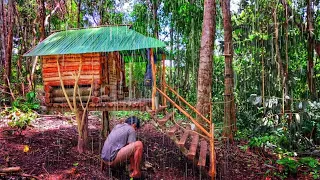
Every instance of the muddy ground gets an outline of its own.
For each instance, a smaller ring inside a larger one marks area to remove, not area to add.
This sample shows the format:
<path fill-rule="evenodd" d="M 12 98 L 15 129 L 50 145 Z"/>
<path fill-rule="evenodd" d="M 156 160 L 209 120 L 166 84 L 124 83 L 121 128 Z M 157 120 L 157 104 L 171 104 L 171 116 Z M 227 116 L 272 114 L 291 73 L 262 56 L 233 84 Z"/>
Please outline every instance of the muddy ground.
<path fill-rule="evenodd" d="M 117 168 L 107 170 L 103 172 L 100 169 L 100 152 L 103 141 L 100 137 L 100 118 L 93 114 L 89 116 L 89 144 L 88 151 L 84 154 L 79 154 L 75 148 L 77 144 L 77 134 L 75 122 L 71 117 L 63 116 L 47 116 L 39 118 L 32 122 L 32 125 L 25 130 L 20 134 L 8 127 L 6 119 L 0 119 L 0 168 L 5 167 L 20 166 L 25 174 L 31 175 L 41 179 L 129 179 L 127 168 L 125 164 Z M 138 132 L 138 137 L 144 144 L 144 153 L 142 165 L 142 170 L 144 179 L 161 179 L 165 180 L 180 179 L 190 180 L 209 179 L 205 171 L 200 169 L 189 160 L 185 158 L 172 141 L 165 135 L 159 131 L 150 122 L 145 122 Z M 241 150 L 241 142 L 226 145 L 216 144 L 217 160 L 217 179 L 266 179 L 265 175 L 268 169 L 273 167 L 265 163 L 271 157 L 266 157 L 262 154 Z M 13 175 L 5 176 L 0 174 L 0 178 L 19 179 L 19 176 Z M 120 121 L 114 118 L 111 122 L 111 127 Z"/>

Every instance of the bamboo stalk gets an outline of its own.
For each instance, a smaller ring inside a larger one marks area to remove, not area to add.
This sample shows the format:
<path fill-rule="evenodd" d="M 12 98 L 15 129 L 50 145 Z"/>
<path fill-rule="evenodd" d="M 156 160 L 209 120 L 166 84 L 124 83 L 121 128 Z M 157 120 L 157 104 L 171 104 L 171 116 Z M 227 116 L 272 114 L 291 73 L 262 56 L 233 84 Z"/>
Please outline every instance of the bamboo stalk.
<path fill-rule="evenodd" d="M 159 89 L 157 87 L 156 90 L 158 90 L 159 93 L 169 101 L 181 112 L 193 122 L 197 128 L 199 128 L 204 134 L 210 138 L 211 136 L 211 134 L 204 128 L 189 114 L 178 105 L 165 94 Z"/>

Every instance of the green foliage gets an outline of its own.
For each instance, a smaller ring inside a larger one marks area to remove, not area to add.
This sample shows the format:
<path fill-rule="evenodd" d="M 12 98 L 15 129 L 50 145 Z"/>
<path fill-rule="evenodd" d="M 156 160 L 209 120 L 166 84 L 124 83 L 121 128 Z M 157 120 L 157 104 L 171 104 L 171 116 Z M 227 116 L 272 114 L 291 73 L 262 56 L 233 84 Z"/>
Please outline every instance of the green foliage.
<path fill-rule="evenodd" d="M 303 166 L 306 167 L 314 179 L 319 179 L 319 174 L 318 174 L 320 166 L 319 167 L 319 162 L 317 159 L 310 157 L 304 157 L 297 160 L 294 159 L 290 157 L 284 157 L 284 158 L 277 160 L 276 163 L 283 166 L 285 168 L 280 170 L 280 173 L 276 173 L 278 176 L 283 177 L 288 177 L 289 175 L 293 175 L 297 174 L 299 168 Z"/>
<path fill-rule="evenodd" d="M 117 118 L 127 118 L 131 116 L 135 116 L 141 120 L 146 122 L 150 120 L 151 119 L 150 115 L 146 112 L 136 111 L 114 111 L 116 112 L 112 112 L 112 115 L 116 117 Z"/>
<path fill-rule="evenodd" d="M 312 169 L 318 168 L 320 164 L 318 160 L 314 158 L 310 157 L 302 157 L 304 158 L 300 158 L 299 161 L 301 164 L 307 166 Z"/>
<path fill-rule="evenodd" d="M 285 172 L 288 173 L 296 174 L 297 173 L 297 169 L 299 166 L 300 165 L 299 162 L 291 158 L 287 157 L 283 158 L 279 160 L 275 161 L 277 162 L 277 164 L 283 165 L 285 169 Z"/>
<path fill-rule="evenodd" d="M 37 115 L 36 113 L 32 112 L 28 112 L 24 113 L 19 111 L 20 110 L 15 110 L 17 111 L 12 112 L 10 116 L 8 117 L 12 120 L 8 123 L 9 126 L 19 128 L 17 129 L 23 130 L 30 124 L 32 120 L 36 119 Z"/>
<path fill-rule="evenodd" d="M 12 104 L 13 107 L 22 110 L 24 112 L 29 112 L 33 110 L 38 110 L 40 108 L 40 104 L 38 100 L 36 98 L 36 93 L 34 92 L 30 92 L 28 93 L 27 93 L 25 98 L 20 98 L 22 97 L 17 98 Z"/>

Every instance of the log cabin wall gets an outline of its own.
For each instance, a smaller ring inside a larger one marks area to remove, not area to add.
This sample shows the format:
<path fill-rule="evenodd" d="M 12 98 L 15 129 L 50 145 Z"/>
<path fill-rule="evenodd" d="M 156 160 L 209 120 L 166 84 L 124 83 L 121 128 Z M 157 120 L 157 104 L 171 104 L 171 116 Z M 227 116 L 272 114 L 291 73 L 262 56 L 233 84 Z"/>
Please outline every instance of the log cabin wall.
<path fill-rule="evenodd" d="M 45 94 L 45 101 L 48 107 L 56 103 L 67 103 L 61 87 L 57 64 L 57 60 L 59 61 L 61 76 L 68 96 L 71 101 L 73 96 L 73 89 L 75 82 L 75 74 L 79 72 L 80 59 L 82 58 L 82 65 L 80 78 L 78 83 L 82 101 L 86 102 L 89 97 L 92 80 L 93 80 L 93 90 L 91 96 L 91 101 L 95 103 L 106 101 L 111 101 L 120 100 L 124 98 L 123 90 L 125 85 L 124 72 L 124 63 L 119 53 L 117 52 L 113 52 L 109 53 L 93 53 L 70 55 L 59 55 L 42 56 L 42 71 Z M 75 98 L 80 102 L 79 97 Z"/>
<path fill-rule="evenodd" d="M 58 60 L 60 66 L 60 70 L 63 82 L 68 95 L 72 100 L 73 94 L 73 88 L 75 84 L 76 75 L 79 71 L 80 60 L 82 59 L 82 66 L 80 75 L 78 83 L 81 96 L 82 96 L 82 101 L 86 101 L 88 99 L 91 85 L 93 79 L 92 101 L 98 102 L 99 100 L 100 90 L 102 82 L 102 67 L 101 65 L 102 59 L 106 59 L 104 55 L 100 53 L 89 53 L 85 54 L 63 55 L 58 55 L 42 56 L 42 71 L 45 94 L 46 99 L 44 100 L 49 107 L 51 103 L 56 103 L 67 102 L 62 91 L 58 70 L 57 61 Z"/>

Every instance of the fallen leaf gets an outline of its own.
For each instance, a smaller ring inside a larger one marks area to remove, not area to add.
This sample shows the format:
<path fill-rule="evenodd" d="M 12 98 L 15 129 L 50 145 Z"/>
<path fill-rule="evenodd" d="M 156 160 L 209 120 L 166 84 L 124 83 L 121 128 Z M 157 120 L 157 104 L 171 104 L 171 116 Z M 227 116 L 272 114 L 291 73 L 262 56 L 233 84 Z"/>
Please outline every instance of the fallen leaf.
<path fill-rule="evenodd" d="M 25 153 L 29 151 L 30 150 L 28 145 L 24 145 L 23 152 L 25 152 Z"/>

